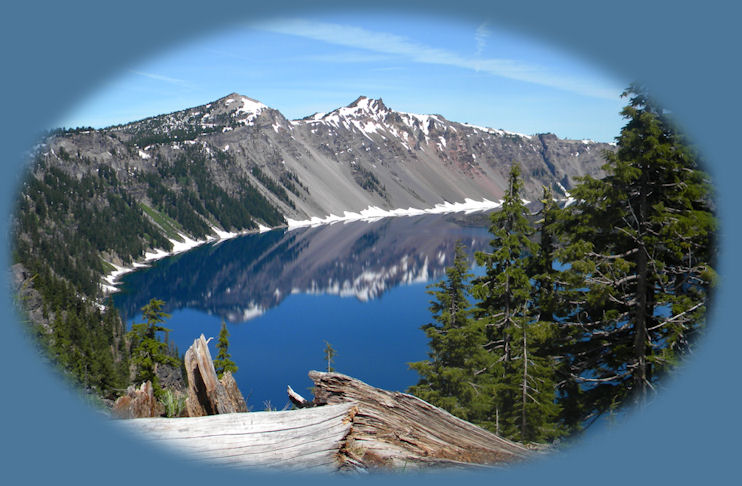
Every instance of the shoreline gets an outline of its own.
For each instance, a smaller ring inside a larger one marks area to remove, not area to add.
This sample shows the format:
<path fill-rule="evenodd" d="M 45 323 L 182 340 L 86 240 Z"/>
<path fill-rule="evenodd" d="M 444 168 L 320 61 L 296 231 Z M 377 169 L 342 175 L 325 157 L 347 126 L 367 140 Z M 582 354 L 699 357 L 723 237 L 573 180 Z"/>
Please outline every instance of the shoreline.
<path fill-rule="evenodd" d="M 255 234 L 282 228 L 288 231 L 299 228 L 308 227 L 313 227 L 341 222 L 346 223 L 358 221 L 374 222 L 384 218 L 391 217 L 417 216 L 427 214 L 446 214 L 460 212 L 467 214 L 498 208 L 502 205 L 502 201 L 494 202 L 485 198 L 481 201 L 475 201 L 467 197 L 462 203 L 439 203 L 428 209 L 420 209 L 414 208 L 385 210 L 372 205 L 358 212 L 344 211 L 343 216 L 331 214 L 322 218 L 315 216 L 307 220 L 293 220 L 285 217 L 287 224 L 271 228 L 258 224 L 258 229 L 245 230 L 237 232 L 226 232 L 215 227 L 211 228 L 214 233 L 201 240 L 194 240 L 183 234 L 178 234 L 184 241 L 168 239 L 174 245 L 170 252 L 160 249 L 148 250 L 145 254 L 143 261 L 136 261 L 129 267 L 122 267 L 106 261 L 110 265 L 116 269 L 103 276 L 99 284 L 105 295 L 109 295 L 118 291 L 118 280 L 121 276 L 139 269 L 149 267 L 149 263 L 170 256 L 182 253 L 208 243 L 219 243 L 226 240 L 249 234 Z"/>
<path fill-rule="evenodd" d="M 331 214 L 322 218 L 316 216 L 302 221 L 286 218 L 288 230 L 304 227 L 311 227 L 341 222 L 345 223 L 357 221 L 366 221 L 371 222 L 388 217 L 416 216 L 426 214 L 445 214 L 459 212 L 467 214 L 498 208 L 502 205 L 502 201 L 494 202 L 485 198 L 481 201 L 476 201 L 466 197 L 464 202 L 452 203 L 439 203 L 428 209 L 409 208 L 405 209 L 400 208 L 385 210 L 375 206 L 371 206 L 358 212 L 344 211 L 343 216 Z"/>

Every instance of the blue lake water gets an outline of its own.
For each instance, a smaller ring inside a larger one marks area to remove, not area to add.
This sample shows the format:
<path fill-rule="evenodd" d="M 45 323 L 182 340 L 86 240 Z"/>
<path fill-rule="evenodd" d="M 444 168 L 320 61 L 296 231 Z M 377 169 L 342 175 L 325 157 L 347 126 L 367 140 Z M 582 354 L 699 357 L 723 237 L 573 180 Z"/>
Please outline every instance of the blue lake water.
<path fill-rule="evenodd" d="M 230 335 L 230 354 L 239 369 L 234 376 L 251 409 L 282 408 L 287 405 L 286 385 L 311 400 L 311 384 L 306 373 L 311 370 L 327 370 L 323 352 L 326 340 L 335 348 L 334 369 L 384 389 L 403 391 L 418 381 L 418 375 L 407 367 L 409 362 L 427 359 L 427 338 L 420 327 L 430 321 L 428 285 L 443 278 L 446 266 L 451 264 L 457 240 L 465 244 L 471 258 L 474 251 L 488 249 L 487 215 L 455 215 L 404 217 L 290 230 L 276 230 L 206 245 L 153 263 L 151 267 L 127 275 L 122 279 L 121 292 L 114 294 L 114 303 L 129 325 L 142 320 L 140 310 L 152 297 L 164 300 L 170 339 L 182 354 L 200 334 L 214 338 L 209 344 L 213 358 L 216 354 L 215 343 L 222 321 L 226 321 Z"/>

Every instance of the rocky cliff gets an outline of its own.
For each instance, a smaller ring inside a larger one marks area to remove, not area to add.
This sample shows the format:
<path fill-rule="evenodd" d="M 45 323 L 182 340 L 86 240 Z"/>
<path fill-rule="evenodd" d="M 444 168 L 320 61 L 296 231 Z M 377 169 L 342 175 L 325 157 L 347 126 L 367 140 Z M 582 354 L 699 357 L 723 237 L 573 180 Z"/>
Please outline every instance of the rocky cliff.
<path fill-rule="evenodd" d="M 557 195 L 564 195 L 579 175 L 601 176 L 602 152 L 612 146 L 585 140 L 559 140 L 554 134 L 524 135 L 452 122 L 439 115 L 419 115 L 393 111 L 380 100 L 361 97 L 345 107 L 299 120 L 287 120 L 281 113 L 245 96 L 233 94 L 205 105 L 120 126 L 60 135 L 50 139 L 42 157 L 79 178 L 102 164 L 113 169 L 119 182 L 128 187 L 129 192 L 154 207 L 158 204 L 148 194 L 146 174 L 157 174 L 169 189 L 179 194 L 190 189 L 200 198 L 206 184 L 196 182 L 186 166 L 198 160 L 209 183 L 231 195 L 240 194 L 249 183 L 286 218 L 299 219 L 361 210 L 373 205 L 380 208 L 428 208 L 443 202 L 462 202 L 465 198 L 497 200 L 503 196 L 505 176 L 512 161 L 522 164 L 527 198 L 539 197 L 542 184 L 552 187 Z M 206 209 L 201 216 L 220 227 L 216 217 Z M 272 222 L 257 215 L 264 225 Z"/>

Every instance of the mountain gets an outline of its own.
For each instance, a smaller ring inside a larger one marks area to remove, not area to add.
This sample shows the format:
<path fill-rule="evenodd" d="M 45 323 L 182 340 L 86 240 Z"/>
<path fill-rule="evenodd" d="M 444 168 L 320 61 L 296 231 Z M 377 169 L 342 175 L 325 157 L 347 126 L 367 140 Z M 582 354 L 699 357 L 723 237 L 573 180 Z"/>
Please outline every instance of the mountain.
<path fill-rule="evenodd" d="M 552 134 L 524 135 L 452 122 L 439 115 L 420 115 L 393 111 L 380 100 L 360 97 L 346 107 L 296 120 L 288 120 L 278 111 L 248 97 L 234 93 L 208 104 L 105 129 L 58 130 L 40 144 L 19 196 L 15 243 L 17 261 L 28 264 L 31 259 L 93 298 L 97 295 L 100 275 L 112 269 L 106 262 L 127 266 L 153 248 L 172 249 L 172 241 L 214 235 L 218 230 L 233 231 L 286 224 L 287 219 L 302 220 L 364 210 L 369 207 L 426 209 L 442 203 L 459 203 L 467 199 L 496 201 L 503 196 L 506 177 L 511 162 L 521 163 L 527 199 L 539 199 L 544 184 L 563 197 L 579 175 L 601 176 L 602 153 L 612 145 L 584 140 L 562 140 Z"/>
<path fill-rule="evenodd" d="M 360 97 L 347 106 L 298 120 L 288 120 L 278 111 L 248 97 L 233 93 L 209 104 L 98 130 L 84 128 L 54 131 L 36 146 L 18 194 L 12 232 L 14 282 L 27 319 L 49 356 L 77 382 L 110 396 L 128 383 L 127 344 L 123 322 L 110 306 L 103 307 L 102 276 L 123 265 L 129 266 L 154 249 L 172 250 L 173 242 L 210 237 L 222 231 L 238 231 L 286 225 L 288 220 L 306 220 L 368 209 L 428 209 L 442 203 L 461 203 L 467 199 L 496 201 L 502 197 L 509 165 L 516 161 L 521 164 L 527 199 L 538 199 L 543 184 L 552 187 L 557 195 L 565 196 L 577 176 L 601 176 L 602 152 L 613 146 L 584 140 L 562 140 L 551 134 L 528 136 L 452 122 L 439 115 L 419 115 L 393 111 L 380 100 Z M 376 292 L 377 282 L 354 282 L 347 287 L 352 292 Z M 395 267 L 405 255 L 374 269 L 383 272 Z"/>
<path fill-rule="evenodd" d="M 504 181 L 511 161 L 522 164 L 527 198 L 534 199 L 540 196 L 542 185 L 550 186 L 560 195 L 570 188 L 576 177 L 588 174 L 601 176 L 602 151 L 612 146 L 585 140 L 561 140 L 551 133 L 529 136 L 448 121 L 440 115 L 420 115 L 398 112 L 386 107 L 382 100 L 360 97 L 347 106 L 299 120 L 288 120 L 278 111 L 250 98 L 233 93 L 209 104 L 116 127 L 56 137 L 51 145 L 49 155 L 62 146 L 67 153 L 102 162 L 115 169 L 119 180 L 137 190 L 134 173 L 150 172 L 162 164 L 170 165 L 186 148 L 205 158 L 209 179 L 229 193 L 238 192 L 241 179 L 248 180 L 284 216 L 295 220 L 361 210 L 371 206 L 383 208 L 428 208 L 442 202 L 461 202 L 466 198 L 498 200 L 504 193 Z M 80 173 L 86 170 L 67 160 L 64 168 Z"/>

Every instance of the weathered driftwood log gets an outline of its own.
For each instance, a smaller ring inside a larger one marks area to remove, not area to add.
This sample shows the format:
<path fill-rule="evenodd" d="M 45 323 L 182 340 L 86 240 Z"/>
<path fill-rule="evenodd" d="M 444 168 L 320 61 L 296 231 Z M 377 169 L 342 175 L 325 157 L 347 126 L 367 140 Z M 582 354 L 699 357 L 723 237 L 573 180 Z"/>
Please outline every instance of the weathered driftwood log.
<path fill-rule="evenodd" d="M 351 426 L 351 419 L 355 409 L 355 404 L 336 405 L 288 411 L 239 413 L 198 417 L 137 419 L 117 422 L 123 427 L 140 434 L 145 438 L 196 459 L 238 467 L 249 467 L 308 471 L 333 472 L 339 469 L 338 451 L 342 448 Z"/>
<path fill-rule="evenodd" d="M 313 403 L 307 400 L 299 394 L 294 391 L 291 386 L 287 386 L 287 393 L 290 400 L 297 408 L 305 408 L 313 406 Z"/>
<path fill-rule="evenodd" d="M 201 417 L 140 419 L 120 422 L 126 427 L 136 430 L 158 443 L 174 447 L 194 457 L 235 466 L 328 471 L 356 471 L 380 469 L 399 470 L 433 466 L 466 468 L 507 463 L 525 458 L 529 453 L 525 448 L 501 438 L 410 395 L 382 390 L 341 374 L 310 372 L 310 376 L 315 383 L 315 398 L 308 408 L 277 412 L 234 413 Z M 306 402 L 294 392 L 295 399 Z"/>
<path fill-rule="evenodd" d="M 338 458 L 350 467 L 410 468 L 434 465 L 449 466 L 463 463 L 478 464 L 498 464 L 514 462 L 525 458 L 529 453 L 524 447 L 504 439 L 411 395 L 374 388 L 360 381 L 341 374 L 312 371 L 308 374 L 315 384 L 314 395 L 315 406 L 351 403 L 357 404 L 357 413 L 353 415 L 352 427 Z"/>
<path fill-rule="evenodd" d="M 246 404 L 230 373 L 225 373 L 221 382 L 217 377 L 206 339 L 202 334 L 187 351 L 184 358 L 188 381 L 186 408 L 189 417 L 195 417 L 207 415 L 223 414 L 247 411 Z"/>

